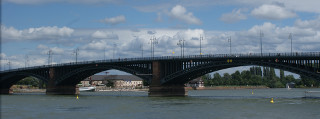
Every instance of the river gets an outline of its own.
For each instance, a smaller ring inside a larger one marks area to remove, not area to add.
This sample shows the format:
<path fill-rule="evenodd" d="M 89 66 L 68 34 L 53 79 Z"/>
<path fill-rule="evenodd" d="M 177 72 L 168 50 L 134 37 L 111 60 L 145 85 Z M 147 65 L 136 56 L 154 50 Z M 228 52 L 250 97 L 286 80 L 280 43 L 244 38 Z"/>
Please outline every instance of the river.
<path fill-rule="evenodd" d="M 240 90 L 195 90 L 189 91 L 189 97 L 148 97 L 146 92 L 128 92 L 124 91 L 112 92 L 82 92 L 78 97 L 69 95 L 46 95 L 43 93 L 24 93 L 9 95 L 1 95 L 1 119 L 89 119 L 316 119 L 320 119 L 320 93 L 305 93 L 305 91 L 320 91 L 320 89 L 252 89 L 242 89 Z M 271 98 L 274 98 L 274 103 L 270 103 Z M 307 98 L 302 98 L 306 96 Z"/>

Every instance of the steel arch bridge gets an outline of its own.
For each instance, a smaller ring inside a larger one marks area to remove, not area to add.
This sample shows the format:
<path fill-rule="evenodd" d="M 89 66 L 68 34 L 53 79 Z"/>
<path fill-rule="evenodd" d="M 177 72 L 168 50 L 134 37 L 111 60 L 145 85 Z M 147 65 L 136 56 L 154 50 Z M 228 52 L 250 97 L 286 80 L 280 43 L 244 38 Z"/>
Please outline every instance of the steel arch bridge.
<path fill-rule="evenodd" d="M 114 69 L 126 72 L 137 76 L 147 81 L 151 84 L 149 90 L 149 96 L 183 96 L 187 95 L 184 89 L 184 84 L 189 81 L 205 74 L 223 69 L 241 66 L 256 65 L 276 68 L 299 74 L 310 78 L 316 80 L 320 81 L 320 52 L 308 52 L 306 53 L 277 53 L 255 54 L 233 54 L 231 55 L 227 54 L 209 55 L 193 55 L 181 57 L 177 56 L 170 56 L 147 58 L 129 58 L 119 59 L 103 60 L 79 62 L 59 64 L 39 66 L 2 71 L 0 73 L 1 78 L 0 82 L 1 90 L 1 94 L 10 93 L 10 87 L 23 78 L 30 76 L 43 80 L 47 85 L 47 94 L 74 94 L 78 93 L 76 85 L 82 80 L 97 73 L 110 69 Z"/>

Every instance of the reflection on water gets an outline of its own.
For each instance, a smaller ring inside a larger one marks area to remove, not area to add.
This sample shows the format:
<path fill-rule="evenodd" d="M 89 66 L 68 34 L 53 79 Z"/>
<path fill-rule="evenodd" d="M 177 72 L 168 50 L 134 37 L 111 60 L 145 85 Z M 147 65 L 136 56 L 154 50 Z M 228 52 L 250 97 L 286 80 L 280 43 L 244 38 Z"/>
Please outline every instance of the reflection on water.
<path fill-rule="evenodd" d="M 78 118 L 104 119 L 108 118 L 117 119 L 121 119 L 125 118 L 136 119 L 146 118 L 151 119 L 172 119 L 183 118 L 196 119 L 201 118 L 205 119 L 220 118 L 224 119 L 235 118 L 256 118 L 263 119 L 278 118 L 307 119 L 320 118 L 320 113 L 319 109 L 320 105 L 320 93 L 308 94 L 308 96 L 313 98 L 305 98 L 305 90 L 311 90 L 320 91 L 320 89 L 294 89 L 290 90 L 284 89 L 255 89 L 253 90 L 247 89 L 241 90 L 197 90 L 189 91 L 189 97 L 148 97 L 146 92 L 133 92 L 129 91 L 113 92 L 82 92 L 77 100 L 76 96 L 66 95 L 46 95 L 42 93 L 34 94 L 25 94 L 1 95 L 1 118 L 5 119 L 10 118 L 14 119 L 27 118 L 65 119 Z M 274 103 L 270 104 L 270 98 L 274 98 Z"/>

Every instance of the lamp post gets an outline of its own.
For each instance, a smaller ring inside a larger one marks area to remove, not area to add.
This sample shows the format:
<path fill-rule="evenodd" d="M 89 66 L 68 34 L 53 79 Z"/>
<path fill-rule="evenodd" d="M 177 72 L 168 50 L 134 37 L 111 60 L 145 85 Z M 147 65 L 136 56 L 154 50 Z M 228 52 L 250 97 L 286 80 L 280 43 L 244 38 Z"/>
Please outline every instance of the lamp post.
<path fill-rule="evenodd" d="M 52 62 L 52 57 L 53 53 L 51 49 L 49 49 L 48 54 L 48 64 L 49 66 Z"/>
<path fill-rule="evenodd" d="M 105 51 L 106 53 L 106 48 L 104 48 L 104 60 L 106 60 L 105 55 L 106 57 Z"/>
<path fill-rule="evenodd" d="M 8 67 L 8 70 L 11 70 L 11 63 L 9 59 L 8 61 L 8 65 L 7 63 Z"/>
<path fill-rule="evenodd" d="M 79 48 L 77 48 L 74 50 L 75 58 L 75 62 L 77 63 L 79 52 Z"/>
<path fill-rule="evenodd" d="M 142 57 L 143 59 L 143 44 L 140 45 Z"/>
<path fill-rule="evenodd" d="M 181 57 L 185 56 L 184 55 L 184 44 L 185 40 L 184 39 L 180 39 L 178 43 L 176 44 L 181 47 Z"/>
<path fill-rule="evenodd" d="M 28 67 L 29 63 L 29 58 L 27 54 L 25 57 L 25 68 Z"/>
<path fill-rule="evenodd" d="M 261 58 L 262 56 L 262 38 L 264 35 L 262 31 L 260 29 L 260 42 L 261 54 Z"/>
<path fill-rule="evenodd" d="M 229 45 L 230 49 L 230 56 L 232 52 L 231 47 L 232 49 L 231 42 L 231 35 L 228 39 L 229 44 L 230 46 Z"/>
<path fill-rule="evenodd" d="M 293 55 L 292 44 L 292 36 L 293 38 L 292 33 L 289 34 L 289 38 L 291 41 L 291 55 Z"/>
<path fill-rule="evenodd" d="M 201 42 L 203 40 L 203 36 L 200 35 L 200 40 L 199 38 L 200 44 L 200 55 L 202 55 L 202 51 Z"/>
<path fill-rule="evenodd" d="M 113 45 L 113 60 L 115 57 L 115 50 L 117 46 L 117 44 L 115 42 Z"/>
<path fill-rule="evenodd" d="M 150 40 L 151 50 L 151 57 L 154 57 L 154 47 L 157 43 L 158 45 L 158 43 L 157 39 L 153 36 L 153 38 L 152 36 Z"/>

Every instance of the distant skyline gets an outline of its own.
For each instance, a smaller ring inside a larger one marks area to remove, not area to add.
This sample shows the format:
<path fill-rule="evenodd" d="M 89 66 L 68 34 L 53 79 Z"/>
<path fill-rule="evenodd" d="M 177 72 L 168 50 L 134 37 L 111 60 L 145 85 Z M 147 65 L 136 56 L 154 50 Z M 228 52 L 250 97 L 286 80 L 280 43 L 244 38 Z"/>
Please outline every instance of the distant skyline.
<path fill-rule="evenodd" d="M 261 30 L 264 34 L 263 40 L 263 53 L 272 53 L 277 52 L 282 53 L 291 51 L 291 42 L 288 35 L 292 32 L 293 52 L 320 52 L 320 9 L 318 0 L 263 0 L 218 0 L 164 0 L 160 1 L 156 0 L 2 0 L 1 5 L 1 70 L 5 70 L 9 68 L 8 62 L 10 61 L 10 68 L 16 68 L 28 66 L 48 65 L 48 51 L 52 50 L 52 64 L 74 62 L 76 59 L 74 51 L 79 48 L 77 61 L 112 59 L 115 52 L 115 58 L 122 58 L 141 57 L 141 46 L 143 46 L 144 57 L 150 57 L 150 38 L 155 36 L 159 43 L 155 47 L 155 56 L 180 56 L 180 48 L 177 44 L 180 38 L 185 40 L 185 55 L 200 55 L 199 49 L 200 45 L 199 38 L 201 34 L 204 38 L 202 45 L 202 51 L 203 55 L 210 54 L 229 54 L 229 45 L 228 38 L 231 37 L 232 45 L 232 53 L 260 53 L 260 45 L 259 34 Z"/>

